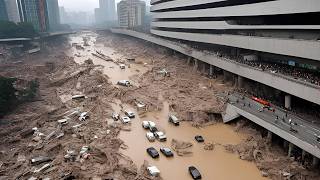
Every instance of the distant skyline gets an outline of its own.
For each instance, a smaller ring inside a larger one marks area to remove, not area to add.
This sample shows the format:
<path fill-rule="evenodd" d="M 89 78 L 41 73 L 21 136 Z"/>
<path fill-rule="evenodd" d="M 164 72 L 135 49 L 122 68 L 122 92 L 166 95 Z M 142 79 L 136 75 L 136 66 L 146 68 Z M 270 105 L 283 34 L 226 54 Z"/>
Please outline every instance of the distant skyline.
<path fill-rule="evenodd" d="M 63 6 L 66 10 L 67 11 L 78 11 L 93 12 L 95 7 L 96 8 L 99 7 L 99 0 L 59 0 L 59 6 Z M 143 0 L 147 2 L 147 5 L 150 4 L 150 0 Z M 116 3 L 120 2 L 120 0 L 116 0 Z"/>

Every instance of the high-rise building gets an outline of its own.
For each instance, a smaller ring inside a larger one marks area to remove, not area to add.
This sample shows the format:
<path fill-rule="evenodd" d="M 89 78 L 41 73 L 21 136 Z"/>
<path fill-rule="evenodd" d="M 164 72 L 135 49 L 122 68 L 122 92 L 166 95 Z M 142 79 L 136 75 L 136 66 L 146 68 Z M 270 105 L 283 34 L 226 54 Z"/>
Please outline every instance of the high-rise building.
<path fill-rule="evenodd" d="M 96 8 L 94 13 L 95 19 L 95 23 L 98 24 L 103 24 L 112 22 L 116 20 L 115 2 L 115 0 L 99 0 L 99 8 Z"/>
<path fill-rule="evenodd" d="M 116 20 L 115 2 L 115 0 L 99 0 L 99 7 L 101 10 L 101 12 L 103 16 L 102 16 L 105 22 L 106 21 L 112 21 Z"/>
<path fill-rule="evenodd" d="M 144 1 L 136 0 L 122 0 L 122 1 L 118 3 L 117 7 L 118 13 L 118 22 L 120 27 L 125 28 L 131 28 L 138 27 L 143 25 L 146 13 L 146 5 Z"/>
<path fill-rule="evenodd" d="M 0 0 L 0 20 L 8 20 L 8 17 L 7 12 L 6 5 L 4 0 Z"/>
<path fill-rule="evenodd" d="M 59 9 L 58 0 L 47 0 L 48 20 L 49 18 L 49 27 L 50 31 L 55 31 L 59 29 L 60 25 L 60 16 Z"/>
<path fill-rule="evenodd" d="M 20 18 L 18 8 L 17 1 L 15 0 L 4 0 L 5 2 L 8 18 L 9 21 L 16 22 L 14 23 L 20 22 Z"/>
<path fill-rule="evenodd" d="M 28 22 L 32 23 L 35 29 L 41 32 L 47 31 L 49 28 L 48 13 L 47 9 L 47 5 L 46 0 L 18 0 L 18 5 L 20 17 L 21 21 L 26 22 Z"/>
<path fill-rule="evenodd" d="M 59 9 L 60 19 L 60 23 L 64 24 L 65 23 L 66 23 L 68 18 L 67 13 L 65 10 L 66 9 L 62 6 L 60 6 Z"/>
<path fill-rule="evenodd" d="M 95 19 L 95 23 L 98 24 L 103 23 L 104 19 L 103 17 L 103 13 L 101 8 L 95 8 L 94 11 Z"/>

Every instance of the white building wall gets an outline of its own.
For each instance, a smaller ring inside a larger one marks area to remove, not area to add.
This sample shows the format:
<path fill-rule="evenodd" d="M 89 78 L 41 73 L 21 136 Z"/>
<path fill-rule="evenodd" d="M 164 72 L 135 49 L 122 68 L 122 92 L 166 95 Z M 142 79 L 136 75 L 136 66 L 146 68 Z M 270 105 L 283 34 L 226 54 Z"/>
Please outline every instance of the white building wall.
<path fill-rule="evenodd" d="M 143 25 L 144 20 L 146 12 L 145 11 L 145 3 L 144 1 L 134 0 L 123 0 L 117 5 L 118 9 L 118 18 L 119 26 L 123 28 L 132 28 Z"/>
<path fill-rule="evenodd" d="M 11 21 L 16 23 L 20 22 L 20 18 L 18 8 L 17 1 L 15 0 L 5 0 L 5 2 L 7 10 L 9 21 Z"/>

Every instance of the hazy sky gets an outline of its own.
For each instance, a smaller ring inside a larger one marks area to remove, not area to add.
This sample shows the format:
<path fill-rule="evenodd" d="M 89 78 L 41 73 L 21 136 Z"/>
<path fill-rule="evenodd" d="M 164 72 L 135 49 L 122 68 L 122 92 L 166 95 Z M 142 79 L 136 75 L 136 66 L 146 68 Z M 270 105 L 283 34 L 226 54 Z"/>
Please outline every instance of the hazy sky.
<path fill-rule="evenodd" d="M 59 0 L 59 6 L 63 6 L 65 7 L 67 11 L 93 11 L 94 9 L 95 8 L 99 6 L 99 0 Z M 148 3 L 151 1 L 149 0 L 144 0 Z M 116 0 L 116 4 L 117 3 L 121 0 Z"/>

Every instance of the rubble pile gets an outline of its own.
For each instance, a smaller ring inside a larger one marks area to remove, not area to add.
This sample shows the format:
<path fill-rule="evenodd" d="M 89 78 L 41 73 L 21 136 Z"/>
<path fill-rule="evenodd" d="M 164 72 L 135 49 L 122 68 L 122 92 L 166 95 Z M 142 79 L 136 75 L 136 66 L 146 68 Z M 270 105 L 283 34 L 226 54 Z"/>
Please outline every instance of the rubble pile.
<path fill-rule="evenodd" d="M 138 169 L 130 159 L 122 155 L 119 150 L 124 143 L 117 137 L 123 126 L 119 123 L 112 122 L 110 117 L 112 110 L 109 104 L 117 95 L 119 90 L 110 84 L 107 77 L 98 68 L 88 61 L 84 64 L 79 65 L 72 61 L 74 59 L 61 54 L 48 58 L 46 62 L 36 58 L 25 61 L 23 65 L 11 65 L 1 69 L 1 75 L 16 77 L 27 80 L 37 78 L 40 84 L 39 93 L 40 100 L 23 104 L 17 107 L 15 111 L 5 117 L 1 120 L 0 173 L 0 179 L 79 179 L 151 179 L 147 176 L 137 176 Z"/>
<path fill-rule="evenodd" d="M 191 147 L 192 149 L 193 144 L 189 142 L 180 141 L 175 139 L 172 139 L 171 143 L 171 147 L 179 156 L 183 156 L 192 154 Z"/>
<path fill-rule="evenodd" d="M 303 166 L 299 163 L 292 157 L 288 157 L 284 151 L 280 147 L 276 146 L 271 146 L 265 137 L 262 137 L 261 132 L 253 128 L 244 120 L 240 120 L 235 126 L 235 131 L 247 134 L 247 138 L 239 144 L 235 145 L 224 145 L 226 151 L 232 153 L 238 154 L 240 159 L 255 162 L 256 165 L 261 172 L 263 176 L 268 177 L 272 179 L 295 179 L 299 180 L 303 179 L 314 180 L 319 178 L 319 173 L 310 171 L 308 165 Z"/>
<path fill-rule="evenodd" d="M 222 86 L 219 79 L 212 79 L 202 76 L 197 73 L 190 73 L 190 71 L 194 71 L 193 68 L 186 64 L 184 60 L 177 56 L 170 56 L 163 48 L 153 48 L 152 45 L 149 46 L 142 43 L 137 43 L 135 39 L 126 38 L 126 39 L 113 36 L 109 34 L 102 34 L 104 35 L 99 37 L 97 42 L 103 42 L 105 46 L 119 48 L 120 51 L 126 54 L 126 56 L 131 57 L 146 64 L 149 69 L 148 71 L 138 78 L 131 78 L 133 79 L 137 79 L 138 87 L 134 88 L 124 88 L 120 99 L 124 102 L 132 104 L 136 98 L 140 99 L 147 103 L 151 106 L 149 110 L 159 110 L 162 105 L 162 101 L 168 101 L 170 105 L 170 110 L 176 113 L 181 120 L 190 121 L 196 126 L 208 125 L 213 121 L 218 121 L 222 119 L 220 115 L 224 108 L 224 99 L 214 95 L 222 95 L 232 90 L 232 87 Z M 121 49 L 126 49 L 126 51 L 121 51 Z"/>

